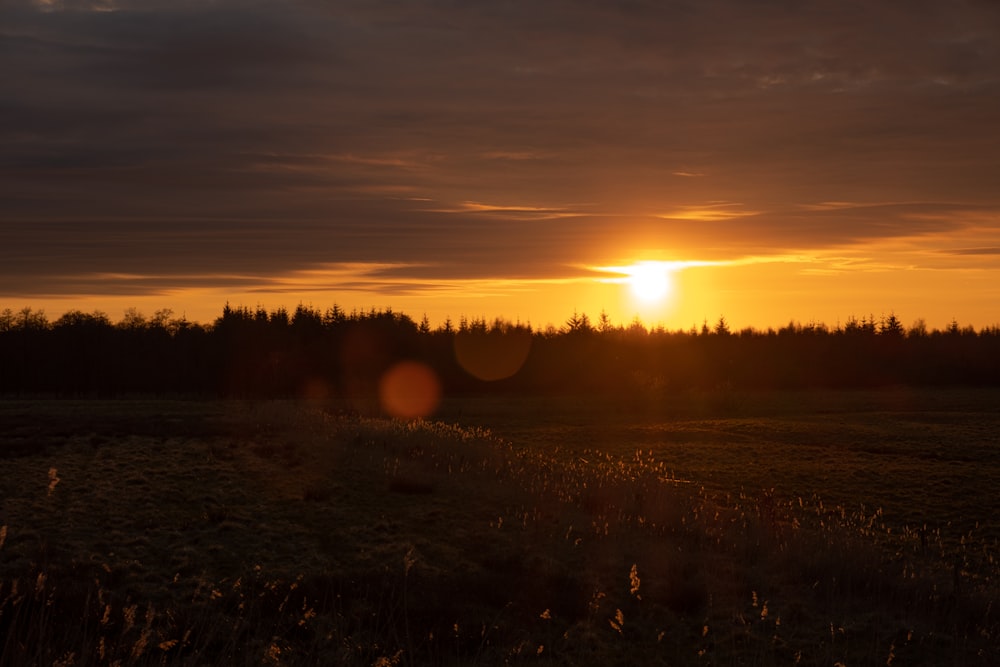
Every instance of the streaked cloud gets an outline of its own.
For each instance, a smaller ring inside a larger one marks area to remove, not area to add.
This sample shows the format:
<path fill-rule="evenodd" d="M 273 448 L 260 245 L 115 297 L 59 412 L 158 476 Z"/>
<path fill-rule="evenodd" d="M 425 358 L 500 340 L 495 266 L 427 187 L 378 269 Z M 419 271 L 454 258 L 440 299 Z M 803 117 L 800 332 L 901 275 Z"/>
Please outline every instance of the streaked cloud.
<path fill-rule="evenodd" d="M 741 203 L 727 202 L 710 202 L 703 205 L 684 206 L 677 209 L 659 214 L 657 217 L 668 219 L 688 221 L 720 221 L 760 215 L 761 211 L 746 210 Z"/>
<path fill-rule="evenodd" d="M 553 207 L 516 204 L 485 203 L 481 202 L 466 201 L 461 202 L 450 208 L 431 208 L 426 210 L 432 213 L 455 214 L 490 214 L 511 215 L 524 218 L 526 217 L 540 220 L 579 216 L 585 213 L 576 211 L 571 207 Z"/>
<path fill-rule="evenodd" d="M 939 251 L 944 254 L 957 255 L 1000 255 L 1000 247 L 982 247 L 980 248 L 961 248 Z"/>

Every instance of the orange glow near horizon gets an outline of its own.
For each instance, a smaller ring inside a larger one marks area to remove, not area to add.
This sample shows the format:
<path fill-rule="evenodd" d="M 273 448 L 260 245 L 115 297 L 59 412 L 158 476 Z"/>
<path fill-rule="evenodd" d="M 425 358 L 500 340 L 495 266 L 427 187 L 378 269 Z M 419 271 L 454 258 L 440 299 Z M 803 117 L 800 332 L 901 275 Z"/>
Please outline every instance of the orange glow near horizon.
<path fill-rule="evenodd" d="M 791 321 L 822 323 L 834 328 L 852 318 L 895 314 L 907 327 L 922 318 L 930 328 L 945 329 L 952 320 L 978 328 L 998 323 L 990 305 L 1000 302 L 1000 287 L 988 265 L 976 266 L 968 259 L 957 269 L 932 256 L 941 266 L 912 267 L 904 250 L 867 246 L 775 256 L 746 257 L 727 261 L 642 259 L 597 265 L 579 264 L 540 278 L 461 279 L 393 278 L 391 283 L 368 265 L 336 266 L 275 276 L 247 276 L 240 288 L 210 286 L 211 276 L 204 277 L 206 284 L 150 293 L 53 297 L 0 299 L 0 310 L 42 309 L 51 322 L 70 310 L 102 311 L 113 321 L 119 321 L 127 309 L 135 308 L 150 319 L 157 311 L 170 309 L 174 317 L 211 325 L 226 306 L 287 310 L 291 314 L 299 303 L 322 312 L 335 305 L 347 312 L 390 308 L 419 322 L 425 315 L 435 328 L 449 320 L 456 327 L 461 318 L 508 321 L 531 325 L 535 330 L 562 327 L 574 312 L 588 315 L 594 323 L 603 312 L 614 325 L 627 325 L 638 318 L 645 326 L 687 330 L 725 317 L 731 328 L 779 328 Z"/>

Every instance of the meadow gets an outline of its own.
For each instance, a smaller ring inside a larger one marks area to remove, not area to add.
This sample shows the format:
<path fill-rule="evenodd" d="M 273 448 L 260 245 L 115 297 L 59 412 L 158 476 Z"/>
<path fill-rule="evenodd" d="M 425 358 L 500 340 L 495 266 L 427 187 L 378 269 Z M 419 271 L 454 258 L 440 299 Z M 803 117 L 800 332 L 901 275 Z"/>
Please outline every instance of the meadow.
<path fill-rule="evenodd" d="M 1000 536 L 1000 391 L 989 389 L 744 392 L 724 389 L 632 396 L 488 396 L 445 399 L 432 419 L 405 423 L 332 401 L 6 399 L 0 402 L 0 665 L 447 665 L 527 663 L 633 665 L 1000 665 L 998 540 Z"/>

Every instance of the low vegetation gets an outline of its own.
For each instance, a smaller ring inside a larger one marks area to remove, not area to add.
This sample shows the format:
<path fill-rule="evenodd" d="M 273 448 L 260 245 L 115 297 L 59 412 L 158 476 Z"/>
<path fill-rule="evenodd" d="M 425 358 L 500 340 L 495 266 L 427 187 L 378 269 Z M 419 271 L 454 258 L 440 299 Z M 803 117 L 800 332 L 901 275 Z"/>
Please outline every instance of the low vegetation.
<path fill-rule="evenodd" d="M 567 664 L 842 665 L 882 664 L 995 665 L 1000 659 L 995 481 L 1000 467 L 994 393 L 899 392 L 739 395 L 698 393 L 619 404 L 589 399 L 467 399 L 443 402 L 436 421 L 399 421 L 364 415 L 332 401 L 0 401 L 0 498 L 0 665 L 75 665 L 330 664 L 363 665 Z M 936 486 L 949 478 L 959 487 L 951 491 Z"/>

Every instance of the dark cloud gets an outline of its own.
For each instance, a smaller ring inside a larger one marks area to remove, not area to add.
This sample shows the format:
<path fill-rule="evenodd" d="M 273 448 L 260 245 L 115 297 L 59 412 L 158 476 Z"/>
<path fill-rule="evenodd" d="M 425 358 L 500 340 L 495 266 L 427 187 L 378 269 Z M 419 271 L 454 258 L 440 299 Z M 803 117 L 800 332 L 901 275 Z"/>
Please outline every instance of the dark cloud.
<path fill-rule="evenodd" d="M 284 289 L 267 281 L 289 272 L 351 261 L 397 265 L 382 287 L 402 290 L 407 278 L 441 282 L 482 277 L 551 278 L 634 238 L 703 259 L 722 259 L 981 228 L 1000 207 L 1000 135 L 992 128 L 1000 114 L 1000 7 L 990 2 L 767 2 L 708 1 L 599 3 L 337 2 L 7 2 L 0 9 L 0 241 L 0 290 L 7 294 L 169 289 L 199 281 L 260 280 L 260 289 Z M 732 202 L 734 215 L 695 215 L 721 201 Z M 144 280 L 91 279 L 98 274 L 146 275 Z"/>
<path fill-rule="evenodd" d="M 970 255 L 1000 255 L 1000 247 L 980 247 L 978 248 L 964 248 L 939 251 L 945 254 L 957 255 L 961 256 Z"/>

